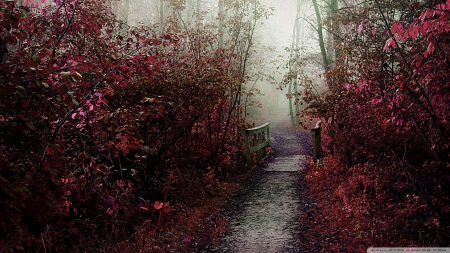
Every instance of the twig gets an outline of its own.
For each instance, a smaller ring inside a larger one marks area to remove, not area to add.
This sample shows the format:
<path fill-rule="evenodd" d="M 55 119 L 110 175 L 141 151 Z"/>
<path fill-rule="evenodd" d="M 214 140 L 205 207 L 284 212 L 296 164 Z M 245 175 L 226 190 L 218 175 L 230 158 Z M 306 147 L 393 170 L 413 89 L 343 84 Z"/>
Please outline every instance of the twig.
<path fill-rule="evenodd" d="M 0 253 L 4 252 L 7 248 L 8 246 L 15 234 L 17 234 L 17 230 L 11 237 L 12 238 L 8 240 L 3 248 L 0 252 Z M 12 244 L 11 246 L 13 246 Z"/>

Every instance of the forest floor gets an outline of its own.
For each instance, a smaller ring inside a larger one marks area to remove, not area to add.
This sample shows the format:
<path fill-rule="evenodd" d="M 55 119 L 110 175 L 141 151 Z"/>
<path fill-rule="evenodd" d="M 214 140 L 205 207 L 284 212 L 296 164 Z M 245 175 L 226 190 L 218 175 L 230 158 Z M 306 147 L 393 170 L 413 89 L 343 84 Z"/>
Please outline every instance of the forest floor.
<path fill-rule="evenodd" d="M 220 244 L 207 246 L 198 252 L 302 252 L 302 243 L 298 238 L 303 238 L 302 234 L 307 232 L 307 225 L 303 228 L 300 224 L 301 217 L 310 206 L 311 201 L 304 195 L 305 189 L 301 184 L 302 172 L 306 158 L 311 153 L 310 132 L 297 130 L 290 127 L 289 118 L 285 119 L 270 122 L 271 146 L 274 151 L 267 159 L 265 163 L 259 166 L 255 175 L 248 179 L 244 186 L 244 190 L 239 195 L 232 199 L 225 212 L 228 222 L 228 232 L 224 234 Z"/>

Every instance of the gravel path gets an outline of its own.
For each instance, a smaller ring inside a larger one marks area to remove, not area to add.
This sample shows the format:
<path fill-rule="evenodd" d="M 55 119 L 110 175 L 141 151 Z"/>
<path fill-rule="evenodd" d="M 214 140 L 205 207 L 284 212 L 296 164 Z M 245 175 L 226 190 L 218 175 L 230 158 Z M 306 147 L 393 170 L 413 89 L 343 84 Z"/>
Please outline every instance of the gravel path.
<path fill-rule="evenodd" d="M 303 190 L 300 184 L 301 170 L 304 165 L 305 157 L 310 154 L 310 132 L 294 130 L 288 127 L 289 123 L 288 119 L 283 121 L 271 122 L 271 145 L 275 152 L 267 164 L 260 169 L 259 173 L 255 176 L 245 192 L 233 201 L 233 210 L 229 215 L 230 219 L 229 226 L 230 231 L 223 239 L 222 243 L 207 250 L 207 252 L 257 252 L 261 253 L 282 252 L 301 252 L 301 246 L 298 241 L 299 227 L 299 219 L 303 205 L 306 201 L 302 194 Z"/>

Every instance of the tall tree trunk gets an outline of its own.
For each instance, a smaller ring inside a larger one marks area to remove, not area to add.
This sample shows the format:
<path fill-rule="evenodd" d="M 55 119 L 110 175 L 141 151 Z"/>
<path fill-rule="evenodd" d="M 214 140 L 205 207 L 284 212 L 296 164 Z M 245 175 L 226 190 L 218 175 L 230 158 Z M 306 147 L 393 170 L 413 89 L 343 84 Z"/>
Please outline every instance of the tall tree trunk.
<path fill-rule="evenodd" d="M 288 101 L 289 99 L 289 109 L 291 122 L 294 126 L 295 124 L 294 111 L 293 106 L 293 102 L 292 98 L 293 100 L 292 91 L 292 80 L 290 80 L 289 85 L 288 92 L 289 96 Z"/>
<path fill-rule="evenodd" d="M 218 12 L 219 20 L 219 25 L 218 29 L 219 35 L 219 48 L 223 48 L 223 43 L 224 27 L 223 29 L 224 21 L 224 0 L 219 0 L 219 14 Z"/>
<path fill-rule="evenodd" d="M 301 0 L 297 0 L 297 10 L 296 17 L 293 29 L 290 57 L 289 64 L 289 85 L 288 89 L 289 97 L 289 106 L 291 123 L 295 126 L 300 122 L 298 112 L 299 114 L 299 105 L 292 100 L 298 92 L 298 86 L 297 79 L 296 75 L 292 75 L 294 70 L 293 71 L 294 58 L 298 50 L 300 37 L 300 20 Z M 295 104 L 295 112 L 294 109 L 294 102 Z M 294 90 L 294 96 L 293 92 Z"/>
<path fill-rule="evenodd" d="M 201 17 L 200 12 L 200 0 L 196 0 L 196 18 L 198 20 L 196 20 L 198 24 L 200 21 L 200 15 Z"/>
<path fill-rule="evenodd" d="M 164 0 L 160 0 L 159 14 L 160 28 L 160 34 L 164 33 L 163 32 L 164 26 Z"/>
<path fill-rule="evenodd" d="M 336 45 L 340 39 L 340 31 L 339 24 L 336 19 L 336 15 L 337 15 L 339 10 L 337 9 L 339 8 L 337 0 L 331 0 L 331 6 L 330 4 L 331 9 L 332 21 L 333 43 L 334 54 L 333 57 L 333 61 L 335 64 L 341 61 L 341 53 Z"/>
<path fill-rule="evenodd" d="M 299 49 L 300 31 L 300 20 L 301 10 L 302 0 L 297 0 L 297 11 L 295 24 L 296 28 L 295 41 L 295 47 L 297 53 Z M 300 110 L 300 106 L 296 98 L 295 107 L 295 125 L 298 125 L 300 122 L 300 114 L 299 116 Z M 298 82 L 297 77 L 294 81 L 294 90 L 295 94 L 298 94 Z"/>
<path fill-rule="evenodd" d="M 128 24 L 129 12 L 130 4 L 130 0 L 124 0 L 123 13 L 123 21 Z"/>
<path fill-rule="evenodd" d="M 189 27 L 191 24 L 192 16 L 193 4 L 193 0 L 187 0 L 186 5 L 187 5 L 186 8 L 186 22 L 188 25 Z"/>
<path fill-rule="evenodd" d="M 323 34 L 323 30 L 321 17 L 319 9 L 317 4 L 317 0 L 312 0 L 312 2 L 314 6 L 317 22 L 317 31 L 319 39 L 319 44 L 321 52 L 322 57 L 323 65 L 325 72 L 328 72 L 330 70 L 329 61 L 328 59 L 324 41 Z"/>

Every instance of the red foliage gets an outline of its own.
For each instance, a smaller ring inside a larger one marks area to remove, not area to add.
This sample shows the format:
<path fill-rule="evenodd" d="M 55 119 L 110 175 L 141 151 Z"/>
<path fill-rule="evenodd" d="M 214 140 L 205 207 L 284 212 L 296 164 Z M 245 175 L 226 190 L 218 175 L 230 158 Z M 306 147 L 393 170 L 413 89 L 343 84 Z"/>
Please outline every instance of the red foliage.
<path fill-rule="evenodd" d="M 14 2 L 0 2 L 0 23 L 0 98 L 0 184 L 0 248 L 34 250 L 44 247 L 60 251 L 109 251 L 126 240 L 137 251 L 142 240 L 139 233 L 152 235 L 165 228 L 173 208 L 193 200 L 200 201 L 209 190 L 200 186 L 213 186 L 217 182 L 204 179 L 203 174 L 226 173 L 241 161 L 238 125 L 227 99 L 227 86 L 234 81 L 232 59 L 234 55 L 210 49 L 209 44 L 218 38 L 207 31 L 198 30 L 195 34 L 179 33 L 167 33 L 160 35 L 149 28 L 127 28 L 117 21 L 104 1 L 66 1 L 34 11 L 15 6 Z M 149 247 L 163 242 L 154 241 Z"/>
<path fill-rule="evenodd" d="M 328 239 L 319 243 L 321 248 L 333 251 L 365 252 L 368 246 L 444 246 L 448 244 L 448 235 L 450 231 L 450 193 L 447 186 L 450 182 L 450 133 L 450 65 L 448 61 L 450 32 L 450 2 L 440 3 L 421 9 L 419 5 L 413 5 L 416 9 L 404 8 L 403 3 L 393 3 L 389 1 L 376 1 L 364 8 L 354 7 L 352 15 L 340 16 L 347 26 L 360 27 L 350 35 L 356 37 L 351 43 L 343 41 L 337 46 L 346 62 L 337 59 L 336 69 L 327 73 L 329 92 L 317 98 L 307 89 L 304 94 L 306 100 L 310 102 L 308 110 L 315 116 L 323 119 L 326 138 L 324 165 L 309 164 L 305 181 L 318 203 L 316 226 Z M 381 16 L 379 11 L 397 13 L 401 10 L 406 20 L 386 20 L 387 15 Z M 360 26 L 362 18 L 366 29 Z M 371 20 L 363 19 L 370 14 Z M 387 28 L 381 26 L 386 21 Z"/>

